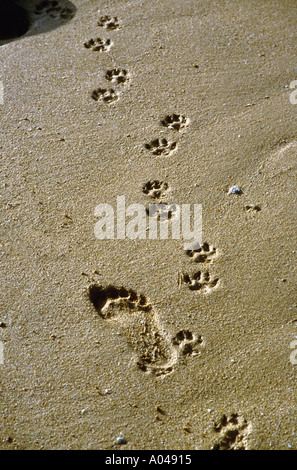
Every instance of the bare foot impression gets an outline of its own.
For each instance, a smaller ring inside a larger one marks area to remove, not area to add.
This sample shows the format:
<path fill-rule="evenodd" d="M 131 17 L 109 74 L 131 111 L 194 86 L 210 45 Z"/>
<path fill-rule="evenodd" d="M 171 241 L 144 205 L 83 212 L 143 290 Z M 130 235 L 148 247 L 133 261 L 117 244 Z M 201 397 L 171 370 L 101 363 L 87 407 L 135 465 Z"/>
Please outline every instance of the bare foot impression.
<path fill-rule="evenodd" d="M 160 198 L 165 196 L 168 189 L 168 183 L 162 181 L 156 180 L 152 180 L 144 184 L 142 189 L 143 193 L 153 199 L 160 199 Z"/>
<path fill-rule="evenodd" d="M 199 271 L 191 275 L 184 273 L 180 274 L 179 278 L 178 283 L 187 285 L 190 290 L 193 291 L 209 292 L 219 284 L 219 278 L 212 278 L 208 271 L 203 272 Z"/>
<path fill-rule="evenodd" d="M 194 250 L 186 250 L 186 255 L 190 257 L 191 259 L 197 263 L 209 263 L 213 261 L 213 260 L 216 256 L 216 248 L 206 242 L 204 242 L 200 247 Z"/>
<path fill-rule="evenodd" d="M 160 156 L 165 156 L 170 155 L 176 148 L 177 150 L 177 142 L 170 142 L 166 140 L 168 139 L 162 138 L 160 139 L 155 139 L 153 140 L 149 143 L 145 144 L 145 148 L 151 151 L 153 155 Z"/>
<path fill-rule="evenodd" d="M 105 77 L 107 80 L 112 82 L 113 83 L 118 84 L 122 84 L 128 81 L 129 77 L 128 76 L 128 71 L 124 69 L 119 69 L 113 68 L 115 69 L 107 70 Z"/>
<path fill-rule="evenodd" d="M 92 51 L 107 52 L 109 51 L 113 44 L 111 40 L 109 39 L 105 39 L 97 38 L 95 39 L 91 39 L 85 42 L 84 44 L 85 48 L 92 50 Z"/>
<path fill-rule="evenodd" d="M 160 122 L 163 126 L 174 130 L 179 131 L 187 127 L 189 123 L 189 119 L 188 119 L 183 115 L 175 114 L 171 114 L 173 115 L 168 115 L 162 120 Z"/>
<path fill-rule="evenodd" d="M 171 341 L 162 329 L 157 315 L 148 299 L 142 294 L 138 294 L 136 291 L 127 289 L 123 287 L 118 288 L 113 286 L 102 287 L 101 285 L 94 283 L 89 286 L 89 298 L 99 315 L 106 321 L 113 323 L 118 327 L 120 326 L 125 334 L 129 344 L 136 354 L 136 365 L 141 371 L 159 376 L 163 376 L 172 372 L 179 356 L 197 355 L 200 351 L 199 348 L 203 342 L 202 336 L 197 337 L 188 330 L 181 330 Z"/>
<path fill-rule="evenodd" d="M 216 444 L 212 448 L 212 450 L 248 450 L 248 444 L 247 439 L 251 432 L 251 426 L 241 415 L 240 417 L 237 413 L 233 413 L 228 417 L 225 415 L 222 416 L 219 422 L 214 425 L 214 431 L 219 434 L 219 438 Z"/>
<path fill-rule="evenodd" d="M 110 30 L 114 30 L 119 28 L 119 22 L 117 17 L 110 17 L 112 16 L 104 15 L 106 16 L 101 16 L 98 21 L 98 26 L 103 27 Z"/>
<path fill-rule="evenodd" d="M 91 97 L 96 101 L 100 101 L 108 104 L 118 100 L 118 93 L 114 90 L 112 88 L 108 89 L 104 88 L 98 88 L 92 92 Z"/>

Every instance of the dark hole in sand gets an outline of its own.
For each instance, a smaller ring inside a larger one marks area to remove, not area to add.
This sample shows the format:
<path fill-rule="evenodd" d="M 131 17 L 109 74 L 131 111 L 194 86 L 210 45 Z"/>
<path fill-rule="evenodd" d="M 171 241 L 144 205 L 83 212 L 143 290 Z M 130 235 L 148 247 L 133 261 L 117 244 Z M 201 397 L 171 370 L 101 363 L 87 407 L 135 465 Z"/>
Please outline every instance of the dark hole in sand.
<path fill-rule="evenodd" d="M 19 37 L 24 35 L 28 31 L 29 27 L 29 22 L 26 11 L 20 6 L 14 2 L 10 0 L 11 1 L 0 2 L 0 39 L 10 39 Z"/>

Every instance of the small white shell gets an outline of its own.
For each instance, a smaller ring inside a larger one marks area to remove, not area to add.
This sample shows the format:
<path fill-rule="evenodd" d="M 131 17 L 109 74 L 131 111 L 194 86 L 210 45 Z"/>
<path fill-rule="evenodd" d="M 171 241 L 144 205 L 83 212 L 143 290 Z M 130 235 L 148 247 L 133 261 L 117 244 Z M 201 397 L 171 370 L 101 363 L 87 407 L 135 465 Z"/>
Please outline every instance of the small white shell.
<path fill-rule="evenodd" d="M 229 190 L 228 193 L 231 194 L 242 194 L 243 191 L 242 191 L 240 187 L 236 186 L 232 186 Z"/>
<path fill-rule="evenodd" d="M 120 433 L 119 437 L 116 440 L 116 444 L 122 445 L 127 443 L 126 439 L 124 437 L 123 433 Z"/>

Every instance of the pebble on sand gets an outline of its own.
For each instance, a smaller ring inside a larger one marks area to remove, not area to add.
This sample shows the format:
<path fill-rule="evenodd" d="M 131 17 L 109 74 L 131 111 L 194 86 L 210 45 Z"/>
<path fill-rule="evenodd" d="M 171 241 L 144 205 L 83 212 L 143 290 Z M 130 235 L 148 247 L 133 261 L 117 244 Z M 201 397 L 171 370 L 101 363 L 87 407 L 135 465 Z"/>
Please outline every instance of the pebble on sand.
<path fill-rule="evenodd" d="M 241 192 L 243 192 L 241 188 L 237 186 L 232 186 L 229 190 L 229 192 L 227 193 L 231 194 L 235 194 L 239 195 L 243 193 Z"/>
<path fill-rule="evenodd" d="M 127 443 L 127 442 L 123 434 L 124 433 L 120 433 L 119 437 L 116 440 L 116 444 L 122 445 Z"/>

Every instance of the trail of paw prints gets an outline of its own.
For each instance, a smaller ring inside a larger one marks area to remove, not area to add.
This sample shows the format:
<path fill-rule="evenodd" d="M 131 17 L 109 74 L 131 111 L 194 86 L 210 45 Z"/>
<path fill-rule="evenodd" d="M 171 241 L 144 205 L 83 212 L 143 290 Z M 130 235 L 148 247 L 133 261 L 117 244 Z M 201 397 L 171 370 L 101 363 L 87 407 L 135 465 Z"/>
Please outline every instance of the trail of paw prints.
<path fill-rule="evenodd" d="M 144 184 L 142 190 L 148 197 L 157 202 L 146 204 L 146 213 L 148 217 L 153 218 L 161 222 L 165 221 L 169 221 L 177 217 L 179 213 L 179 207 L 175 204 L 168 204 L 163 200 L 166 198 L 169 187 L 168 183 L 162 181 L 156 180 L 152 180 Z"/>
<path fill-rule="evenodd" d="M 100 87 L 92 91 L 91 96 L 95 101 L 103 102 L 107 104 L 113 103 L 119 99 L 120 95 L 119 91 L 114 88 Z M 107 71 L 105 75 L 106 80 L 115 84 L 116 85 L 125 84 L 129 81 L 129 76 L 127 70 L 123 69 L 113 69 Z"/>
<path fill-rule="evenodd" d="M 215 423 L 213 429 L 215 433 L 220 434 L 216 444 L 212 448 L 212 450 L 248 450 L 248 438 L 251 432 L 251 424 L 248 423 L 246 419 L 236 413 L 233 413 L 229 416 L 223 415 L 220 419 L 218 423 Z"/>
<path fill-rule="evenodd" d="M 101 52 L 107 52 L 112 48 L 113 44 L 112 40 L 108 38 L 108 39 L 98 37 L 95 39 L 92 38 L 84 43 L 85 48 L 89 49 L 96 52 L 98 51 Z M 119 25 L 117 17 L 112 17 L 105 15 L 107 16 L 102 16 L 99 18 L 98 25 L 110 30 L 115 29 L 117 29 Z"/>
<path fill-rule="evenodd" d="M 217 254 L 217 252 L 216 248 L 206 242 L 204 242 L 199 248 L 192 250 L 186 250 L 186 254 L 189 258 L 197 263 L 208 263 L 212 262 L 215 258 Z"/>
<path fill-rule="evenodd" d="M 110 89 L 98 87 L 100 88 L 94 89 L 91 95 L 92 99 L 99 102 L 103 102 L 109 104 L 114 102 L 118 100 L 119 96 L 115 89 L 109 88 Z"/>
<path fill-rule="evenodd" d="M 113 44 L 114 43 L 110 40 L 112 39 L 103 39 L 98 37 L 98 38 L 89 40 L 84 43 L 84 47 L 93 51 L 98 52 L 108 52 L 111 48 Z"/>
<path fill-rule="evenodd" d="M 208 271 L 199 271 L 192 274 L 184 273 L 180 273 L 178 283 L 180 285 L 184 284 L 192 291 L 209 292 L 213 289 L 219 285 L 219 278 L 215 277 L 212 277 Z"/>
<path fill-rule="evenodd" d="M 186 356 L 199 354 L 199 348 L 203 341 L 201 336 L 197 337 L 188 330 L 181 330 L 171 341 L 161 328 L 158 316 L 154 310 L 152 305 L 145 295 L 139 294 L 134 290 L 121 287 L 110 286 L 104 287 L 96 283 L 89 285 L 88 295 L 91 302 L 99 315 L 106 321 L 113 322 L 124 331 L 129 344 L 136 354 L 136 364 L 138 369 L 146 373 L 150 373 L 156 376 L 163 376 L 173 372 L 176 363 L 181 355 Z"/>
<path fill-rule="evenodd" d="M 114 30 L 119 29 L 119 21 L 117 17 L 115 16 L 103 15 L 105 16 L 100 16 L 98 21 L 97 24 L 100 27 L 102 27 L 109 30 Z"/>
<path fill-rule="evenodd" d="M 91 92 L 91 96 L 93 100 L 107 104 L 113 103 L 119 99 L 120 93 L 116 89 L 103 86 L 100 86 Z M 105 79 L 116 86 L 124 84 L 127 84 L 130 78 L 128 70 L 121 68 L 114 68 L 106 71 L 105 75 Z M 108 52 L 113 45 L 112 39 L 103 39 L 99 37 L 96 39 L 90 39 L 84 43 L 85 48 L 95 51 L 104 52 Z M 119 28 L 119 21 L 117 17 L 113 17 L 108 15 L 100 16 L 97 25 L 108 30 L 115 30 Z"/>
<path fill-rule="evenodd" d="M 211 275 L 209 271 L 200 270 L 192 274 L 184 273 L 179 274 L 178 285 L 184 284 L 192 291 L 198 291 L 206 293 L 210 292 L 219 285 L 219 278 Z M 201 245 L 194 249 L 189 249 L 185 250 L 186 255 L 193 261 L 198 264 L 210 264 L 216 259 L 217 255 L 217 249 L 213 246 L 207 242 L 201 243 Z"/>
<path fill-rule="evenodd" d="M 145 148 L 150 151 L 153 155 L 158 156 L 166 156 L 170 155 L 173 151 L 177 149 L 178 145 L 177 142 L 173 142 L 169 141 L 165 138 L 159 138 L 153 140 L 145 145 Z"/>
<path fill-rule="evenodd" d="M 153 155 L 158 156 L 167 156 L 169 155 L 178 148 L 178 142 L 169 140 L 165 137 L 161 137 L 152 140 L 144 145 L 145 148 L 150 151 Z M 186 128 L 189 124 L 189 119 L 184 116 L 179 114 L 174 113 L 170 115 L 167 115 L 159 121 L 160 124 L 168 129 L 176 131 L 180 131 Z"/>
<path fill-rule="evenodd" d="M 160 122 L 163 126 L 173 130 L 180 131 L 186 128 L 189 124 L 189 119 L 187 118 L 183 115 L 175 114 L 176 113 L 169 115 L 165 116 L 165 118 L 161 120 L 160 121 Z"/>
<path fill-rule="evenodd" d="M 70 19 L 74 17 L 75 12 L 74 10 L 68 7 L 63 7 L 58 1 L 54 0 L 43 0 L 37 4 L 35 8 L 34 13 L 36 16 L 48 16 L 52 18 Z"/>
<path fill-rule="evenodd" d="M 169 187 L 167 182 L 165 182 L 157 180 L 151 180 L 153 181 L 149 181 L 143 185 L 142 189 L 143 193 L 153 199 L 160 199 L 166 196 L 166 193 Z"/>
<path fill-rule="evenodd" d="M 115 88 L 99 87 L 91 92 L 91 97 L 96 101 L 103 102 L 109 104 L 114 102 L 119 99 L 120 93 Z M 112 83 L 116 86 L 116 85 L 127 84 L 129 79 L 129 74 L 127 70 L 123 69 L 115 69 L 107 70 L 105 76 L 106 80 Z"/>

